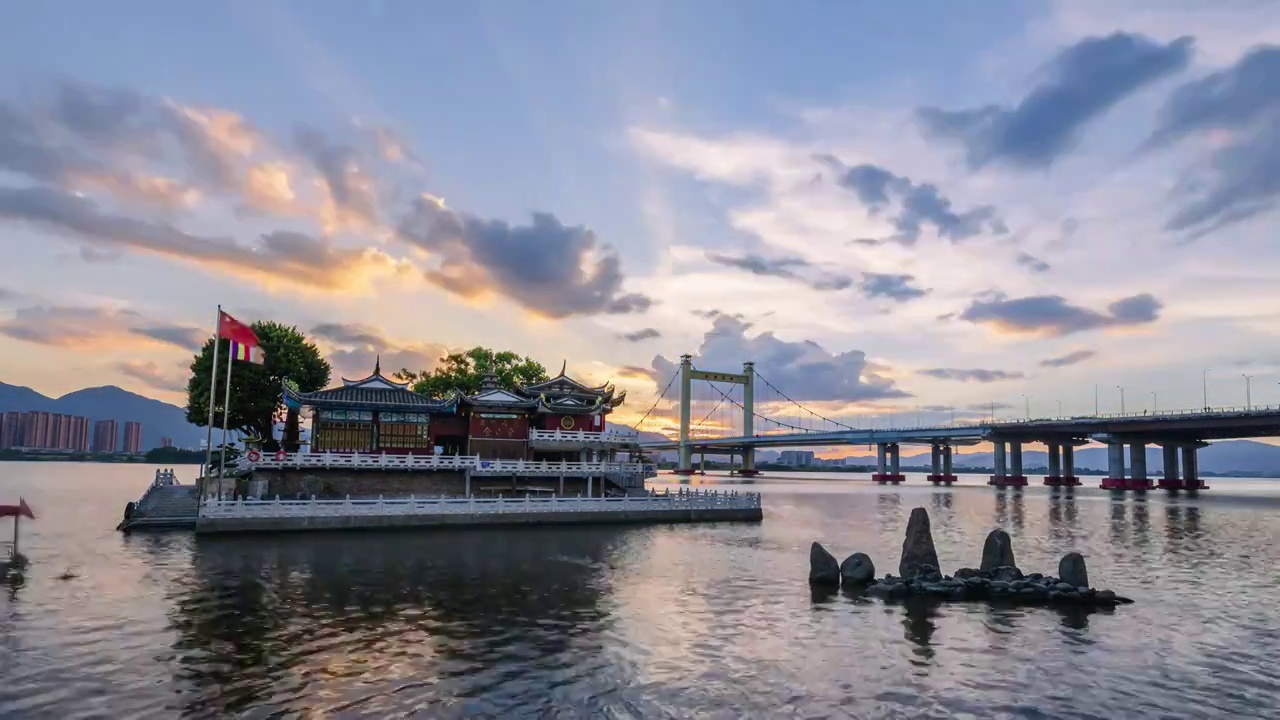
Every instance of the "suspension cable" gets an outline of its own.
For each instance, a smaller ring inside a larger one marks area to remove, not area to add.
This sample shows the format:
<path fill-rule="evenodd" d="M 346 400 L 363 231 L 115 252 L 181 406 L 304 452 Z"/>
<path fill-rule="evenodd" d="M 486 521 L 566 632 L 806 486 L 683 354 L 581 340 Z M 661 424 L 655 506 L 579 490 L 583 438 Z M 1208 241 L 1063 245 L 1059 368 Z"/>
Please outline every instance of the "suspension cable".
<path fill-rule="evenodd" d="M 784 399 L 790 402 L 800 409 L 815 417 L 843 428 L 851 430 L 856 430 L 857 428 L 840 422 L 819 414 L 804 406 L 788 396 L 762 376 L 757 371 L 753 371 L 754 375 L 764 382 L 770 388 Z"/>
<path fill-rule="evenodd" d="M 636 424 L 638 430 L 640 427 L 647 418 L 656 408 L 665 396 L 667 392 L 678 376 L 679 375 L 678 371 L 673 374 L 666 386 L 655 401 L 653 405 Z"/>
<path fill-rule="evenodd" d="M 779 421 L 757 412 L 753 409 L 752 414 L 755 417 L 778 426 L 806 433 L 813 432 L 812 430 L 788 423 Z M 745 406 L 740 402 L 730 397 L 717 387 L 708 383 L 717 392 L 722 396 L 722 400 L 727 399 L 734 405 L 741 409 L 745 410 Z"/>

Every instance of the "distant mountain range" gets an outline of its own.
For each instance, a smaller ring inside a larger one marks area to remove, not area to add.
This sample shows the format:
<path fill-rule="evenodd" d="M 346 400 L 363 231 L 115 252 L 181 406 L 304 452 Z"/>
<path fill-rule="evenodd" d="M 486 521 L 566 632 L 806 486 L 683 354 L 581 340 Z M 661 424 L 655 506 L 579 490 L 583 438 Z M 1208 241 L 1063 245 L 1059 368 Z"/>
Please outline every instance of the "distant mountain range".
<path fill-rule="evenodd" d="M 177 447 L 199 447 L 205 436 L 205 430 L 186 422 L 184 409 L 164 402 L 139 395 L 114 386 L 93 387 L 75 391 L 57 398 L 50 398 L 30 388 L 0 382 L 0 412 L 15 411 L 42 411 L 87 417 L 92 421 L 114 419 L 119 423 L 122 434 L 125 421 L 136 421 L 142 424 L 142 449 L 147 450 L 160 446 L 162 437 L 170 437 Z"/>

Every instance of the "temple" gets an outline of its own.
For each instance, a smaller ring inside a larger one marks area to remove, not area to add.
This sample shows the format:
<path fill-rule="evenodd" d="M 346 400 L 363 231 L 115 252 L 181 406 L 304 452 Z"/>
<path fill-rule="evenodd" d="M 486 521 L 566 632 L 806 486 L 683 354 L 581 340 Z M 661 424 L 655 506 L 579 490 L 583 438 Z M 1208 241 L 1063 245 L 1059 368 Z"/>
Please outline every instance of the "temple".
<path fill-rule="evenodd" d="M 385 378 L 377 365 L 371 375 L 357 381 L 343 379 L 341 387 L 302 394 L 285 387 L 285 404 L 295 409 L 310 408 L 312 421 L 310 453 L 370 453 L 455 455 L 504 460 L 583 461 L 612 459 L 620 449 L 631 449 L 637 436 L 632 432 L 610 432 L 606 426 L 606 416 L 625 401 L 625 391 L 619 393 L 610 383 L 590 388 L 561 372 L 547 381 L 512 390 L 502 389 L 494 373 L 485 374 L 478 393 L 469 396 L 455 390 L 441 398 L 431 398 L 408 389 L 408 384 Z"/>

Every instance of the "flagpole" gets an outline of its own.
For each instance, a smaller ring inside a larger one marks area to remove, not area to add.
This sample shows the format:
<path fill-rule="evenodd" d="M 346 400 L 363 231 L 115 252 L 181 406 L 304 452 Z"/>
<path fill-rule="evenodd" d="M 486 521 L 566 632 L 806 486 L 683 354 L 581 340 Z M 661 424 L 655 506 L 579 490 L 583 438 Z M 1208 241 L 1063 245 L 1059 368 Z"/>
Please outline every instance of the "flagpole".
<path fill-rule="evenodd" d="M 234 358 L 231 354 L 230 349 L 231 345 L 229 342 L 229 350 L 227 360 L 226 383 L 224 405 L 224 418 L 222 430 L 222 447 L 220 457 L 220 461 L 219 488 L 221 489 L 221 479 L 225 472 L 226 460 L 228 427 L 231 373 L 234 362 Z"/>
<path fill-rule="evenodd" d="M 221 327 L 222 309 L 218 304 L 214 339 L 213 358 L 210 385 L 206 448 L 205 477 L 211 477 L 212 469 L 212 436 L 215 419 L 215 397 Z"/>

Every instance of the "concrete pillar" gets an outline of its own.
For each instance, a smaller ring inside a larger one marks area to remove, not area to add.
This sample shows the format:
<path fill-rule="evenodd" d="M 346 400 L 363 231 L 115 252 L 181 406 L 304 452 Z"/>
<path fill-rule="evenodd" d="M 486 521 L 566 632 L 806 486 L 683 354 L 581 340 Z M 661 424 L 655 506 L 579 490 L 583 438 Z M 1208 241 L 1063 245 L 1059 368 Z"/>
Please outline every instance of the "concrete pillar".
<path fill-rule="evenodd" d="M 559 495 L 564 497 L 565 491 L 565 477 L 562 473 L 559 477 Z"/>
<path fill-rule="evenodd" d="M 746 377 L 746 381 L 743 386 L 743 435 L 748 438 L 754 436 L 754 380 L 755 374 L 753 362 L 743 362 L 743 373 Z M 743 450 L 741 474 L 745 476 L 753 476 L 757 474 L 753 447 L 747 447 Z"/>
<path fill-rule="evenodd" d="M 938 444 L 933 444 L 931 447 L 931 474 L 935 476 L 941 475 L 942 473 L 941 463 L 942 449 Z"/>
<path fill-rule="evenodd" d="M 679 458 L 676 473 L 687 475 L 692 473 L 691 456 L 691 449 L 689 442 L 691 412 L 692 370 L 692 360 L 691 355 L 681 355 L 680 372 L 680 396 L 679 439 Z"/>
<path fill-rule="evenodd" d="M 1145 447 L 1145 443 L 1136 442 L 1130 444 L 1130 477 L 1136 484 L 1140 484 L 1147 479 Z"/>
<path fill-rule="evenodd" d="M 1198 468 L 1197 446 L 1193 445 L 1187 445 L 1182 447 L 1182 468 L 1183 484 L 1186 489 L 1191 490 L 1205 489 L 1199 477 Z"/>
<path fill-rule="evenodd" d="M 1006 456 L 1005 452 L 1006 446 L 1003 441 L 996 441 L 993 445 L 993 467 L 995 477 L 1003 478 L 1007 475 L 1006 468 Z"/>
<path fill-rule="evenodd" d="M 890 456 L 890 474 L 896 477 L 896 476 L 900 475 L 900 449 L 898 443 L 894 443 L 889 446 Z"/>
<path fill-rule="evenodd" d="M 1108 466 L 1108 473 L 1101 483 L 1103 489 L 1126 489 L 1124 454 L 1124 443 L 1116 441 L 1110 441 L 1107 446 Z"/>
<path fill-rule="evenodd" d="M 700 473 L 705 474 L 705 452 L 700 453 L 700 458 L 699 469 Z"/>
<path fill-rule="evenodd" d="M 887 461 L 886 457 L 887 451 L 887 443 L 877 443 L 877 474 L 882 475 L 887 474 Z"/>
<path fill-rule="evenodd" d="M 588 475 L 586 479 L 586 497 L 591 499 L 593 490 L 592 486 L 593 484 L 592 482 L 593 478 Z"/>
<path fill-rule="evenodd" d="M 1050 477 L 1058 478 L 1063 476 L 1061 462 L 1061 444 L 1054 442 L 1047 443 L 1048 453 L 1048 473 Z"/>
<path fill-rule="evenodd" d="M 953 476 L 953 448 L 948 445 L 942 447 L 943 453 L 943 474 L 947 476 Z"/>
<path fill-rule="evenodd" d="M 1062 446 L 1062 469 L 1063 477 L 1068 478 L 1075 478 L 1074 453 L 1074 445 L 1069 442 Z"/>
<path fill-rule="evenodd" d="M 1162 457 L 1164 472 L 1163 477 L 1158 484 L 1162 489 L 1180 489 L 1183 485 L 1179 475 L 1178 456 L 1178 446 L 1171 444 L 1166 444 L 1162 446 Z"/>
<path fill-rule="evenodd" d="M 464 493 L 466 497 L 471 497 L 471 474 L 470 470 L 464 470 Z"/>
<path fill-rule="evenodd" d="M 1009 454 L 1010 468 L 1009 475 L 1014 478 L 1023 477 L 1022 452 L 1022 443 L 1019 441 L 1011 441 L 1009 444 Z"/>

